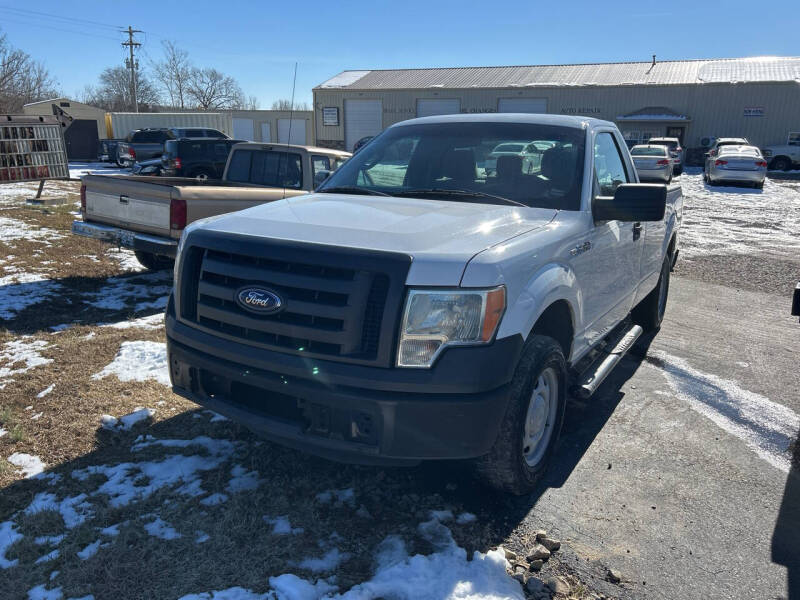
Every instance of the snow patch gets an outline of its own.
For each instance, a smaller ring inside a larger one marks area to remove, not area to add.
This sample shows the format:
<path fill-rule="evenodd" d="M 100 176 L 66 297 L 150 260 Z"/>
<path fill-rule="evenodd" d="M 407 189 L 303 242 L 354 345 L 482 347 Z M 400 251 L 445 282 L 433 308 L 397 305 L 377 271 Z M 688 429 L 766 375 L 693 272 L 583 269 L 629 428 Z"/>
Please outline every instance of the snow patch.
<path fill-rule="evenodd" d="M 145 267 L 140 264 L 133 251 L 125 248 L 111 248 L 104 254 L 108 257 L 117 262 L 120 268 L 125 271 L 133 271 L 137 272 L 145 270 Z"/>
<path fill-rule="evenodd" d="M 40 392 L 36 395 L 36 398 L 42 398 L 44 397 L 53 391 L 55 387 L 55 384 L 51 384 L 50 386 Z"/>
<path fill-rule="evenodd" d="M 98 308 L 110 310 L 121 310 L 128 308 L 130 304 L 135 302 L 134 311 L 142 311 L 151 308 L 165 308 L 171 288 L 169 277 L 163 273 L 148 273 L 129 278 L 115 277 L 106 280 L 107 285 L 97 292 L 86 294 L 87 303 Z"/>
<path fill-rule="evenodd" d="M 41 492 L 36 495 L 31 503 L 24 511 L 25 514 L 35 514 L 42 511 L 54 511 L 60 513 L 67 529 L 72 529 L 84 523 L 89 517 L 93 516 L 90 504 L 86 501 L 87 495 L 81 494 L 58 501 L 54 493 L 47 492 Z"/>
<path fill-rule="evenodd" d="M 131 413 L 121 417 L 119 419 L 110 415 L 101 415 L 101 426 L 105 429 L 121 431 L 129 431 L 136 424 L 143 421 L 151 419 L 155 414 L 155 409 L 138 407 Z"/>
<path fill-rule="evenodd" d="M 148 534 L 155 537 L 166 540 L 178 539 L 183 536 L 175 530 L 172 526 L 158 517 L 155 521 L 145 524 L 144 527 Z"/>
<path fill-rule="evenodd" d="M 6 383 L 12 377 L 26 372 L 36 367 L 51 363 L 52 359 L 44 358 L 39 352 L 51 345 L 47 342 L 42 340 L 35 340 L 31 341 L 29 335 L 25 337 L 5 343 L 0 351 L 0 364 L 6 364 L 0 367 L 0 384 Z"/>
<path fill-rule="evenodd" d="M 323 572 L 330 572 L 335 570 L 344 562 L 350 558 L 350 554 L 346 553 L 342 553 L 339 549 L 333 548 L 320 558 L 307 558 L 296 564 L 302 569 L 308 570 L 314 573 Z"/>
<path fill-rule="evenodd" d="M 201 505 L 208 506 L 215 506 L 223 503 L 228 500 L 228 496 L 223 493 L 214 493 L 199 501 Z"/>
<path fill-rule="evenodd" d="M 16 314 L 28 307 L 38 304 L 54 296 L 62 289 L 61 285 L 40 274 L 23 273 L 0 277 L 0 319 L 9 320 L 15 318 Z"/>
<path fill-rule="evenodd" d="M 8 457 L 8 462 L 19 468 L 18 474 L 23 474 L 25 478 L 30 478 L 43 472 L 45 465 L 38 456 L 16 452 Z"/>
<path fill-rule="evenodd" d="M 167 367 L 166 344 L 148 341 L 132 341 L 130 342 L 123 342 L 118 353 L 112 362 L 101 371 L 92 376 L 92 379 L 99 379 L 115 374 L 120 381 L 143 381 L 154 380 L 166 386 L 170 385 L 169 373 Z"/>
<path fill-rule="evenodd" d="M 28 591 L 28 600 L 62 600 L 63 598 L 61 587 L 54 588 L 50 590 L 46 590 L 46 584 L 41 584 Z"/>
<path fill-rule="evenodd" d="M 147 330 L 156 330 L 164 327 L 164 313 L 157 313 L 152 315 L 129 320 L 106 324 L 101 325 L 104 327 L 108 327 L 118 329 L 128 329 L 135 328 Z"/>
<path fill-rule="evenodd" d="M 60 556 L 60 549 L 55 549 L 50 552 L 38 558 L 35 562 L 35 564 L 39 564 L 53 560 L 54 560 Z"/>
<path fill-rule="evenodd" d="M 101 545 L 101 540 L 99 539 L 87 545 L 82 551 L 77 552 L 77 556 L 82 560 L 86 560 L 90 558 L 96 554 L 99 549 Z"/>
<path fill-rule="evenodd" d="M 281 516 L 274 518 L 264 516 L 263 519 L 267 524 L 272 526 L 272 535 L 295 535 L 302 534 L 305 530 L 301 527 L 293 528 L 287 516 Z"/>
<path fill-rule="evenodd" d="M 474 522 L 477 518 L 475 514 L 467 512 L 462 512 L 464 513 L 459 514 L 456 520 L 456 524 L 466 524 Z"/>
<path fill-rule="evenodd" d="M 10 521 L 0 523 L 0 568 L 5 569 L 18 565 L 18 559 L 8 560 L 5 555 L 8 549 L 15 543 L 23 538 L 24 536 L 18 533 L 14 523 Z"/>
<path fill-rule="evenodd" d="M 355 504 L 355 496 L 354 491 L 351 487 L 346 489 L 336 490 L 327 490 L 317 494 L 316 499 L 319 502 L 323 504 L 329 504 L 333 502 L 334 506 L 341 506 L 345 504 L 352 506 Z"/>
<path fill-rule="evenodd" d="M 256 489 L 260 485 L 260 480 L 256 471 L 248 471 L 240 465 L 234 465 L 231 470 L 232 477 L 225 490 L 232 493 Z"/>

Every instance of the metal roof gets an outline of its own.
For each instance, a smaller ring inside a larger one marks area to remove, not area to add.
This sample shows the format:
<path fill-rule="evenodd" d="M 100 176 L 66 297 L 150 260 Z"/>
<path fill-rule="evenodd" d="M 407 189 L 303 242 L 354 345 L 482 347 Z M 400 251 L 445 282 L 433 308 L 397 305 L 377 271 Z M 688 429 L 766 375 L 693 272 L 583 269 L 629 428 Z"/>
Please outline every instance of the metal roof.
<path fill-rule="evenodd" d="M 343 71 L 314 89 L 348 89 L 357 90 L 446 88 L 451 89 L 474 88 L 513 88 L 579 86 L 668 85 L 733 82 L 773 82 L 800 81 L 800 57 L 754 57 L 728 59 L 640 62 L 552 65 L 443 68 Z"/>

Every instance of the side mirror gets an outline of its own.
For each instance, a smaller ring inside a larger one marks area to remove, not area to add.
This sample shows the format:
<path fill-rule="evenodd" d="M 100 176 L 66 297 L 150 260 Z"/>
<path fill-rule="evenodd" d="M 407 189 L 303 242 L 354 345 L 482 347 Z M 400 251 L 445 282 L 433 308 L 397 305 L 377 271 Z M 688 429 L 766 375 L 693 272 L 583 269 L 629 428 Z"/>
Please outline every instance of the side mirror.
<path fill-rule="evenodd" d="M 333 172 L 329 170 L 320 170 L 315 173 L 314 177 L 313 186 L 316 190 Z"/>
<path fill-rule="evenodd" d="M 592 211 L 595 221 L 605 221 L 616 220 L 626 222 L 657 221 L 663 220 L 666 206 L 667 186 L 660 184 L 635 184 L 629 183 L 618 186 L 613 197 L 598 196 L 593 199 L 592 206 Z"/>

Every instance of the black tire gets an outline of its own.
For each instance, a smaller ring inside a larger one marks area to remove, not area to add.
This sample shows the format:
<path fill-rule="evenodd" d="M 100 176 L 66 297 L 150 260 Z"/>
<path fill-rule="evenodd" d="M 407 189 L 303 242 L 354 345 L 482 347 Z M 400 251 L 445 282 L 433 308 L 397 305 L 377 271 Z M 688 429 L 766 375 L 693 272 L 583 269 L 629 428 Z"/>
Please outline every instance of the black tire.
<path fill-rule="evenodd" d="M 562 427 L 566 402 L 567 370 L 562 347 L 553 339 L 547 336 L 531 335 L 525 344 L 510 387 L 510 398 L 493 447 L 488 454 L 475 460 L 474 464 L 476 475 L 490 487 L 517 495 L 524 495 L 533 491 L 547 468 Z M 523 438 L 525 431 L 525 424 L 535 385 L 547 370 L 557 381 L 557 389 L 554 400 L 558 407 L 548 412 L 545 429 L 550 428 L 549 437 L 540 458 L 534 466 L 529 465 L 524 456 Z"/>
<path fill-rule="evenodd" d="M 645 332 L 654 332 L 659 330 L 663 319 L 668 298 L 670 275 L 672 263 L 672 256 L 667 255 L 664 260 L 658 282 L 657 286 L 633 309 L 632 314 L 634 322 L 642 327 Z"/>
<path fill-rule="evenodd" d="M 139 251 L 135 251 L 135 255 L 138 261 L 147 269 L 153 271 L 167 270 L 173 268 L 174 263 L 174 259 L 164 256 L 162 256 L 147 252 Z"/>
<path fill-rule="evenodd" d="M 772 170 L 782 171 L 786 171 L 790 170 L 791 166 L 791 162 L 788 158 L 784 157 L 778 157 L 772 160 L 771 167 Z"/>

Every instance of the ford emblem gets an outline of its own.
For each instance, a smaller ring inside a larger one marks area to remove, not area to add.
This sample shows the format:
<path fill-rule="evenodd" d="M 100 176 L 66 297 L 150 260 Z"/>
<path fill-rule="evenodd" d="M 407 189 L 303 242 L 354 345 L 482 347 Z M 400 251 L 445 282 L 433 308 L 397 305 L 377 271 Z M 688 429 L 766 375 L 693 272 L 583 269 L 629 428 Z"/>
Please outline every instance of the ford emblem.
<path fill-rule="evenodd" d="M 237 292 L 236 299 L 237 303 L 243 308 L 248 311 L 259 314 L 268 314 L 280 311 L 283 307 L 283 302 L 280 296 L 270 290 L 259 287 L 246 287 L 241 289 Z"/>

